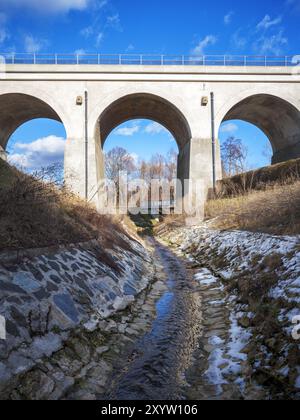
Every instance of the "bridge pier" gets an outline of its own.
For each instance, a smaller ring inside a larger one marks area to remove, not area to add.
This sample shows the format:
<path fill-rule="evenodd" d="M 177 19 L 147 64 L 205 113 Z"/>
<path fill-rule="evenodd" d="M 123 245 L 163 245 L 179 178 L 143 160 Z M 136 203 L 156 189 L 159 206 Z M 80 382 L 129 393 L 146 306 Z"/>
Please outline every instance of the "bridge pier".
<path fill-rule="evenodd" d="M 194 138 L 191 140 L 190 163 L 190 179 L 197 180 L 202 180 L 205 186 L 205 193 L 207 193 L 209 189 L 213 187 L 213 171 L 212 138 Z M 216 154 L 216 176 L 217 180 L 222 179 L 222 169 L 221 160 L 220 145 L 219 140 L 216 140 L 215 150 Z"/>
<path fill-rule="evenodd" d="M 99 187 L 105 176 L 104 154 L 98 142 L 93 136 L 88 139 L 88 155 L 86 155 L 85 143 L 82 138 L 68 138 L 66 142 L 65 153 L 65 160 L 64 164 L 65 168 L 65 181 L 68 188 L 73 192 L 83 198 L 88 198 L 88 201 L 93 203 L 98 206 L 99 202 Z M 87 186 L 86 184 L 86 164 L 88 168 L 88 173 Z M 86 185 L 88 189 L 86 192 Z"/>

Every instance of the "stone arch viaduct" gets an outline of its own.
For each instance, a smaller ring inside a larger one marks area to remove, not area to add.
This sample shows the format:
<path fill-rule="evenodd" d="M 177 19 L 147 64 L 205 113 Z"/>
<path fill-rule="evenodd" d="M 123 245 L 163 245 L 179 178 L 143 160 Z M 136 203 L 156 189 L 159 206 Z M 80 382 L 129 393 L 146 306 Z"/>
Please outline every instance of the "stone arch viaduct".
<path fill-rule="evenodd" d="M 211 92 L 214 94 L 214 124 L 216 136 L 222 122 L 236 118 L 255 124 L 269 137 L 273 150 L 273 163 L 300 157 L 300 77 L 288 67 L 193 66 L 107 65 L 9 64 L 0 80 L 0 150 L 2 154 L 12 133 L 24 122 L 37 118 L 50 118 L 63 123 L 67 134 L 65 157 L 65 171 L 66 179 L 73 191 L 84 197 L 97 199 L 97 186 L 104 177 L 103 146 L 110 132 L 120 124 L 135 118 L 151 119 L 162 124 L 173 134 L 179 146 L 178 179 L 203 179 L 207 188 L 212 187 L 213 177 L 212 116 Z M 220 146 L 216 138 L 215 149 L 215 172 L 217 178 L 221 178 Z"/>

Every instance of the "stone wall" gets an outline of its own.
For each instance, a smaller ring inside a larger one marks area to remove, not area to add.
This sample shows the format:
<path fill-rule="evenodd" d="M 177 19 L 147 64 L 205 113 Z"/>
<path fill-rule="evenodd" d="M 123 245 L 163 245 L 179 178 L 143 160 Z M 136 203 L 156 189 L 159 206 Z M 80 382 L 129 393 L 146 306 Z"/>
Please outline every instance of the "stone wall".
<path fill-rule="evenodd" d="M 0 256 L 0 315 L 6 319 L 6 340 L 0 340 L 0 399 L 17 398 L 51 398 L 55 399 L 62 398 L 67 389 L 74 384 L 74 371 L 83 369 L 89 352 L 88 334 L 97 334 L 103 321 L 132 304 L 136 298 L 154 279 L 154 267 L 150 254 L 142 244 L 124 235 L 113 233 L 119 236 L 119 246 L 115 245 L 108 252 L 96 241 L 54 250 L 48 250 L 28 252 L 18 256 L 14 254 Z M 60 360 L 67 360 L 68 349 L 66 345 L 71 340 L 77 351 L 78 358 L 71 357 L 67 366 L 65 361 L 61 367 L 55 355 L 60 354 Z M 81 342 L 80 337 L 84 338 L 85 346 Z"/>

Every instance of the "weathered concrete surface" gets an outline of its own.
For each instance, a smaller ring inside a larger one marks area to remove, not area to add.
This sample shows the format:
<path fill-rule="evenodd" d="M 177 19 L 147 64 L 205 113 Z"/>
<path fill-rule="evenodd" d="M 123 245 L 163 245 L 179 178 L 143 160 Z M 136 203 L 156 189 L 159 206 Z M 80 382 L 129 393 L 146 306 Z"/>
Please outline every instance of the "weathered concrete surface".
<path fill-rule="evenodd" d="M 89 198 L 93 197 L 98 205 L 97 186 L 104 176 L 103 145 L 107 136 L 116 125 L 134 118 L 149 118 L 159 122 L 172 132 L 179 145 L 178 175 L 179 179 L 202 179 L 204 184 L 208 188 L 212 186 L 211 105 L 202 106 L 202 98 L 215 93 L 216 134 L 222 122 L 234 117 L 254 123 L 268 135 L 274 151 L 273 163 L 300 156 L 300 75 L 292 74 L 293 68 L 233 67 L 153 66 L 109 66 L 27 65 L 7 65 L 6 80 L 0 80 L 0 146 L 5 147 L 10 135 L 22 123 L 33 118 L 44 117 L 56 119 L 64 124 L 67 135 L 65 158 L 65 167 L 66 179 L 70 187 L 84 198 L 85 194 L 85 141 L 85 107 L 76 103 L 77 96 L 84 97 L 84 92 L 88 91 L 88 136 Z M 219 146 L 217 146 L 217 176 L 221 178 L 221 167 Z"/>
<path fill-rule="evenodd" d="M 296 158 L 300 156 L 300 138 L 299 134 L 300 120 L 300 114 L 298 109 L 282 100 L 271 95 L 261 95 L 257 94 L 245 99 L 234 106 L 225 117 L 223 121 L 234 120 L 243 120 L 251 123 L 259 127 L 267 136 L 270 140 L 274 151 L 273 163 L 277 163 Z"/>
<path fill-rule="evenodd" d="M 23 258 L 18 262 L 5 260 L 0 263 L 0 313 L 6 320 L 7 340 L 0 340 L 0 398 L 31 398 L 36 399 L 51 398 L 56 399 L 62 397 L 68 388 L 72 386 L 76 378 L 75 372 L 83 378 L 86 373 L 82 370 L 87 362 L 92 346 L 84 345 L 94 334 L 101 336 L 101 325 L 108 318 L 131 305 L 142 291 L 147 288 L 154 278 L 155 270 L 150 254 L 143 245 L 122 235 L 122 240 L 126 245 L 125 249 L 116 247 L 107 254 L 96 240 L 86 245 L 63 250 L 53 254 L 46 250 L 43 255 L 30 258 Z M 75 355 L 68 360 L 69 347 L 74 348 Z"/>

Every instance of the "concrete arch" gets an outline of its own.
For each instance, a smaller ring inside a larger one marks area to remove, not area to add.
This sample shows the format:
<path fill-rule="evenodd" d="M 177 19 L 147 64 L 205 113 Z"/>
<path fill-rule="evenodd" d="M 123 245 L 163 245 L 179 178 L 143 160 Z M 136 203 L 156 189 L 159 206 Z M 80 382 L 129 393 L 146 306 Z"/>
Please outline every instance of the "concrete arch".
<path fill-rule="evenodd" d="M 109 94 L 102 97 L 92 108 L 92 110 L 89 114 L 89 132 L 93 133 L 101 115 L 114 103 L 126 97 L 134 95 L 145 95 L 159 98 L 177 109 L 179 113 L 183 116 L 190 127 L 190 110 L 186 101 L 171 90 L 162 89 L 156 86 L 147 87 L 146 84 L 136 83 L 134 84 L 130 84 L 114 90 Z"/>
<path fill-rule="evenodd" d="M 47 118 L 55 120 L 62 123 L 66 131 L 67 138 L 71 127 L 71 123 L 59 102 L 55 100 L 50 94 L 38 89 L 34 89 L 34 93 L 30 88 L 25 87 L 16 89 L 10 85 L 1 86 L 0 93 L 0 146 L 4 149 L 6 148 L 8 140 L 15 130 L 23 124 L 28 121 L 39 118 Z"/>
<path fill-rule="evenodd" d="M 0 96 L 0 146 L 5 150 L 9 139 L 16 129 L 26 122 L 38 118 L 47 118 L 62 122 L 60 118 L 56 112 L 44 102 L 34 97 L 22 94 L 14 94 L 5 94 Z"/>
<path fill-rule="evenodd" d="M 181 110 L 172 102 L 161 95 L 157 95 L 146 90 L 138 91 L 134 88 L 132 93 L 128 93 L 128 89 L 118 89 L 110 95 L 102 99 L 101 106 L 94 108 L 93 112 L 89 115 L 89 130 L 90 134 L 89 155 L 89 177 L 90 181 L 89 196 L 93 196 L 93 192 L 99 181 L 105 179 L 105 165 L 103 149 L 104 144 L 107 138 L 114 128 L 127 121 L 134 119 L 147 119 L 155 121 L 161 124 L 171 132 L 176 140 L 179 148 L 178 169 L 178 179 L 189 179 L 190 175 L 190 145 L 192 136 L 190 127 L 187 119 Z"/>
<path fill-rule="evenodd" d="M 100 133 L 100 144 L 103 146 L 107 138 L 114 128 L 127 121 L 134 119 L 147 119 L 155 121 L 159 123 L 169 130 L 177 141 L 179 148 L 183 147 L 191 140 L 191 131 L 187 119 L 177 107 L 167 100 L 159 96 L 147 93 L 137 93 L 124 96 L 111 103 L 101 114 L 96 123 L 96 133 Z"/>
<path fill-rule="evenodd" d="M 225 107 L 226 111 L 218 114 L 219 126 L 223 122 L 231 120 L 242 120 L 253 124 L 262 130 L 269 139 L 273 149 L 273 157 L 272 162 L 276 163 L 300 157 L 300 112 L 296 105 L 298 101 L 294 99 L 290 100 L 284 99 L 280 96 L 269 93 L 257 93 L 245 96 L 242 92 L 241 97 L 237 98 Z"/>

